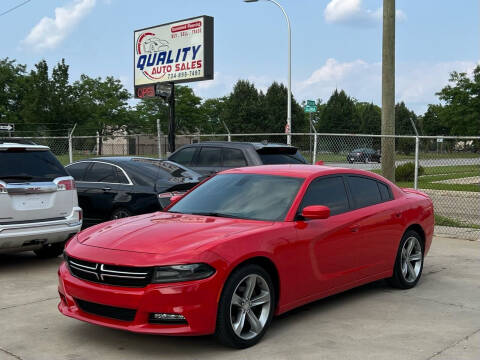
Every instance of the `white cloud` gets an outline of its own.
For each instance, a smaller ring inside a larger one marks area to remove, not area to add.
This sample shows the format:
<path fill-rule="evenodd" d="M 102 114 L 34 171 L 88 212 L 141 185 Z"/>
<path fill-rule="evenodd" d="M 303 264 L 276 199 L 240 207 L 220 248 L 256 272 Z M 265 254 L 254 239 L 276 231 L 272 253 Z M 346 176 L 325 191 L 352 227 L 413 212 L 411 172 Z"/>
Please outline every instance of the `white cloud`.
<path fill-rule="evenodd" d="M 75 0 L 75 1 L 63 7 L 59 7 L 55 9 L 55 18 L 43 17 L 33 28 L 23 42 L 23 46 L 38 50 L 53 49 L 63 41 L 72 31 L 82 18 L 86 16 L 91 10 L 95 6 L 96 0 Z"/>
<path fill-rule="evenodd" d="M 375 10 L 367 9 L 363 7 L 362 0 L 331 0 L 327 5 L 324 11 L 324 16 L 327 23 L 335 23 L 356 26 L 372 26 L 381 23 L 383 11 L 381 7 Z M 396 10 L 396 18 L 398 22 L 406 19 L 405 13 L 401 10 Z"/>
<path fill-rule="evenodd" d="M 340 62 L 334 59 L 329 59 L 321 67 L 316 70 L 305 80 L 295 84 L 294 91 L 297 100 L 322 98 L 326 102 L 335 89 L 343 89 L 349 95 L 361 101 L 373 102 L 381 105 L 381 62 L 368 63 L 360 59 L 349 62 Z M 418 63 L 397 63 L 396 78 L 396 102 L 404 101 L 407 106 L 419 114 L 422 114 L 430 103 L 439 103 L 438 97 L 434 94 L 441 90 L 448 82 L 449 74 L 454 71 L 471 73 L 477 63 L 469 61 L 454 61 L 448 62 L 430 63 L 426 62 Z"/>

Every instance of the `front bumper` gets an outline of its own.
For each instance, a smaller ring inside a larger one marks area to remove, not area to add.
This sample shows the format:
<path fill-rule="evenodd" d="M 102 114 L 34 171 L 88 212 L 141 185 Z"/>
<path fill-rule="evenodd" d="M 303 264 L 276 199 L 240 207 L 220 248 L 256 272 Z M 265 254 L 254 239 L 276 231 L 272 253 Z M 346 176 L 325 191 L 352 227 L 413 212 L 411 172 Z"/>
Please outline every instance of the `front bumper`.
<path fill-rule="evenodd" d="M 82 210 L 78 207 L 74 207 L 71 214 L 64 219 L 51 221 L 23 223 L 0 226 L 0 252 L 5 251 L 22 250 L 23 248 L 40 247 L 47 244 L 66 241 L 74 234 L 79 232 L 82 225 L 81 215 Z"/>
<path fill-rule="evenodd" d="M 221 290 L 221 282 L 217 273 L 206 279 L 181 283 L 157 284 L 150 284 L 143 288 L 128 288 L 94 283 L 79 279 L 71 275 L 65 263 L 59 267 L 59 291 L 61 300 L 58 306 L 59 311 L 63 314 L 76 319 L 103 326 L 140 333 L 171 335 L 201 335 L 210 334 L 215 331 L 218 298 Z M 134 321 L 124 321 L 83 311 L 77 303 L 75 299 L 81 300 L 112 307 L 135 310 Z M 148 316 L 152 313 L 182 314 L 188 323 L 184 324 L 163 323 L 165 324 L 151 323 Z"/>

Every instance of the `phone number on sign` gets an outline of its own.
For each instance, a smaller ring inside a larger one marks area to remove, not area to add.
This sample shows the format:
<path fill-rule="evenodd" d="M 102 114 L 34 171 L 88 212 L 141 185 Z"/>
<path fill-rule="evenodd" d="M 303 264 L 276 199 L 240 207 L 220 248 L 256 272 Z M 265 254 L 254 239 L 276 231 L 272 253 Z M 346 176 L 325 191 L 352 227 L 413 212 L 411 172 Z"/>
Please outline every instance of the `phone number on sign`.
<path fill-rule="evenodd" d="M 169 80 L 176 79 L 180 79 L 194 76 L 198 76 L 201 75 L 201 70 L 189 70 L 191 71 L 187 71 L 179 72 L 171 74 L 167 74 L 168 81 Z"/>

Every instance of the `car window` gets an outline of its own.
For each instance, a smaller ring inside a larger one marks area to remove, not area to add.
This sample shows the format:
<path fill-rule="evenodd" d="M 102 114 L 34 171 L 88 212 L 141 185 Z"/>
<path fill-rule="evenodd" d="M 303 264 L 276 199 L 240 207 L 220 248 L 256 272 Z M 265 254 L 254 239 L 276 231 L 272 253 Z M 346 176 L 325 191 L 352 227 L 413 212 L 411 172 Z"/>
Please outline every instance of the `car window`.
<path fill-rule="evenodd" d="M 33 181 L 51 181 L 58 177 L 68 176 L 68 174 L 62 165 L 50 151 L 33 151 L 20 148 L 0 152 L 0 179 L 6 182 Z"/>
<path fill-rule="evenodd" d="M 304 207 L 312 205 L 321 205 L 328 206 L 330 209 L 331 215 L 341 214 L 349 210 L 350 208 L 343 178 L 339 175 L 334 177 L 320 178 L 313 181 L 309 186 L 305 194 L 299 209 L 300 213 Z"/>
<path fill-rule="evenodd" d="M 380 191 L 377 185 L 377 181 L 369 178 L 356 176 L 348 176 L 348 182 L 351 194 L 356 208 L 360 208 L 376 204 L 382 202 Z"/>
<path fill-rule="evenodd" d="M 217 166 L 221 166 L 221 148 L 211 147 L 202 147 L 196 161 L 195 166 L 201 167 L 204 166 L 212 167 Z"/>
<path fill-rule="evenodd" d="M 223 148 L 223 166 L 226 167 L 240 167 L 247 166 L 247 163 L 245 159 L 244 155 L 242 151 L 238 149 L 228 148 Z"/>
<path fill-rule="evenodd" d="M 169 160 L 173 161 L 186 166 L 190 165 L 193 159 L 193 157 L 197 149 L 194 147 L 189 147 L 182 149 L 175 154 L 170 157 Z"/>
<path fill-rule="evenodd" d="M 259 153 L 260 158 L 263 164 L 267 165 L 274 164 L 305 164 L 306 162 L 302 155 L 298 151 L 294 154 L 272 153 Z"/>
<path fill-rule="evenodd" d="M 129 181 L 121 169 L 117 167 L 115 167 L 116 174 L 117 180 L 116 182 L 119 183 L 125 184 L 129 184 Z"/>
<path fill-rule="evenodd" d="M 90 164 L 90 162 L 81 162 L 70 165 L 67 166 L 66 169 L 71 176 L 77 181 L 82 181 L 84 177 L 86 169 L 87 169 Z"/>
<path fill-rule="evenodd" d="M 117 177 L 116 167 L 105 163 L 94 162 L 92 166 L 87 172 L 85 176 L 84 181 L 89 182 L 97 182 L 114 183 L 118 183 L 119 181 Z"/>
<path fill-rule="evenodd" d="M 382 201 L 387 201 L 392 199 L 389 189 L 387 185 L 380 182 L 377 182 L 378 187 L 380 191 Z"/>

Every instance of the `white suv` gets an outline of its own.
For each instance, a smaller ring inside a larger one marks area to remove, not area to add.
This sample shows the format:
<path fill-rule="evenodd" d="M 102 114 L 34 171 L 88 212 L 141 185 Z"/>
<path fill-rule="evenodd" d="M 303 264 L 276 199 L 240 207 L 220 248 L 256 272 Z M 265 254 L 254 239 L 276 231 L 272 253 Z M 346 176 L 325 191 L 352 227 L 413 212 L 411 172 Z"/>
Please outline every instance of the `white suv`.
<path fill-rule="evenodd" d="M 33 250 L 40 258 L 55 257 L 62 253 L 65 242 L 80 230 L 82 223 L 82 210 L 78 206 L 77 194 L 74 181 L 61 164 L 46 146 L 16 143 L 0 139 L 0 253 L 26 251 Z"/>

